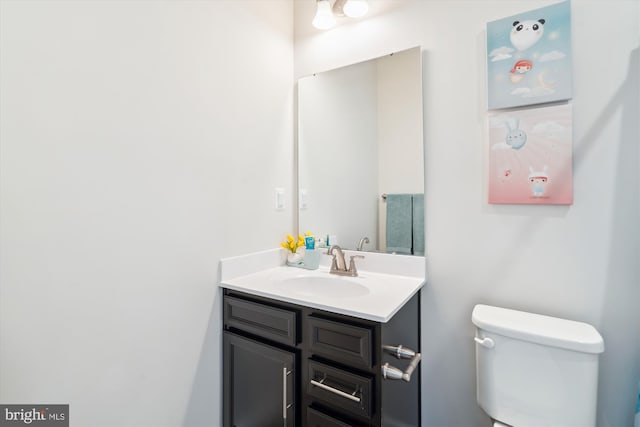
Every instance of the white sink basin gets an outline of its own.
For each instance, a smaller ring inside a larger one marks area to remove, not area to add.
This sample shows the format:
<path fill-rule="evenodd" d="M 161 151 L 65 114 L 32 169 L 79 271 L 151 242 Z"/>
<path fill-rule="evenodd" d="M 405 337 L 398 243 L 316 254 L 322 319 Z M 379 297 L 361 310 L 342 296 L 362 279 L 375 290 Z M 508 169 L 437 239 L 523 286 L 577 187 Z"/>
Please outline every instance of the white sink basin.
<path fill-rule="evenodd" d="M 280 282 L 280 288 L 285 292 L 300 296 L 309 297 L 322 296 L 326 297 L 349 298 L 361 297 L 370 293 L 369 289 L 356 281 L 337 276 L 319 277 L 321 276 L 300 276 L 285 279 Z"/>
<path fill-rule="evenodd" d="M 285 249 L 274 249 L 267 251 L 221 260 L 220 273 L 220 286 L 224 288 L 312 308 L 378 322 L 387 322 L 421 288 L 425 281 L 425 257 L 369 253 L 364 254 L 367 258 L 358 260 L 358 277 L 342 276 L 329 273 L 329 257 L 321 258 L 320 268 L 312 271 L 284 265 L 286 257 Z M 346 250 L 345 255 L 361 253 Z"/>

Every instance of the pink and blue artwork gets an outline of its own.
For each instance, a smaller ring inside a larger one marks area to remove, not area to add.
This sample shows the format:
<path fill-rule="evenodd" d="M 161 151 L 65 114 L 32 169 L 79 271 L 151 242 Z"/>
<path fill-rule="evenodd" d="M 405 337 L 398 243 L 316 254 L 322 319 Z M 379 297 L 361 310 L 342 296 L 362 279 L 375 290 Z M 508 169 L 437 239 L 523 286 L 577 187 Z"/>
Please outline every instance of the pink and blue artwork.
<path fill-rule="evenodd" d="M 572 99 L 571 10 L 569 0 L 549 6 L 487 23 L 487 66 L 488 88 L 488 108 L 492 110 L 559 101 Z"/>
<path fill-rule="evenodd" d="M 572 162 L 572 114 L 571 105 L 568 104 L 491 113 L 489 117 L 489 203 L 498 204 L 541 204 L 570 205 L 573 201 Z"/>

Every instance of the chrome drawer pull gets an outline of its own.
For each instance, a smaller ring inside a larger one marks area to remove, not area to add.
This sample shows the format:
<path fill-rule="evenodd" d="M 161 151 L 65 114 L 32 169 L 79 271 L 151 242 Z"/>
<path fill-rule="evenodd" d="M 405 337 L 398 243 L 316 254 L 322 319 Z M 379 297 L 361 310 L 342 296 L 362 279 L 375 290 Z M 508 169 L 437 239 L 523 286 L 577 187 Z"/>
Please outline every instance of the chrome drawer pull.
<path fill-rule="evenodd" d="M 324 384 L 315 380 L 310 380 L 311 385 L 318 387 L 325 390 L 342 397 L 346 398 L 355 402 L 360 403 L 361 401 L 360 397 L 346 393 L 342 391 Z"/>

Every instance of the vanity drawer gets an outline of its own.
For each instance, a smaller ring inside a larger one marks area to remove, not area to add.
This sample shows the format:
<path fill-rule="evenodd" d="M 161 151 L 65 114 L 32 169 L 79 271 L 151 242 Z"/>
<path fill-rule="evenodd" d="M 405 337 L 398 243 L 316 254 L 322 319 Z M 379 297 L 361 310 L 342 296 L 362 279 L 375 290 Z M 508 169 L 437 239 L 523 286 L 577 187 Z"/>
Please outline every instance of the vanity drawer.
<path fill-rule="evenodd" d="M 309 342 L 310 348 L 313 353 L 336 361 L 342 363 L 360 367 L 371 368 L 373 364 L 372 352 L 373 344 L 373 329 L 364 325 L 359 326 L 312 316 L 311 314 L 308 318 Z"/>
<path fill-rule="evenodd" d="M 373 413 L 374 378 L 361 375 L 308 359 L 307 364 L 308 373 L 306 388 L 307 394 L 334 407 L 347 411 L 353 414 L 370 418 Z"/>
<path fill-rule="evenodd" d="M 229 296 L 224 296 L 224 319 L 225 327 L 235 328 L 241 330 L 281 343 L 294 346 L 298 343 L 297 325 L 298 315 L 297 311 L 284 309 L 268 305 Z"/>
<path fill-rule="evenodd" d="M 308 406 L 307 410 L 306 421 L 306 427 L 358 427 L 362 424 L 355 424 L 348 422 L 343 421 L 314 408 Z"/>

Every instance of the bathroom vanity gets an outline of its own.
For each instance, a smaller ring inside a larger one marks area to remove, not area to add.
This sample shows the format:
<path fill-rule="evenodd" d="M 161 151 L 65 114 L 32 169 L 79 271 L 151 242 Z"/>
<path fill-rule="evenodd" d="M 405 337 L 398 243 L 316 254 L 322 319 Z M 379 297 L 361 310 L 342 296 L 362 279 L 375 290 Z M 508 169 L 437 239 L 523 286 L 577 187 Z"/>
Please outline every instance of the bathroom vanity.
<path fill-rule="evenodd" d="M 359 277 L 341 277 L 330 273 L 330 256 L 321 256 L 321 268 L 313 271 L 285 266 L 286 251 L 276 250 L 220 260 L 223 311 L 224 427 L 338 427 L 357 426 L 413 427 L 420 426 L 420 290 L 425 282 L 425 257 L 384 254 L 389 249 L 387 227 L 388 193 L 422 194 L 424 190 L 421 48 L 416 47 L 367 61 L 298 79 L 298 222 L 300 235 L 309 230 L 332 234 L 331 245 L 340 242 L 338 269 L 346 267 L 341 249 L 358 247 L 358 251 L 343 251 L 347 259 L 353 254 Z M 424 235 L 424 221 L 411 210 L 412 220 L 395 229 Z M 357 187 L 357 192 L 342 192 L 345 181 Z M 360 252 L 365 242 L 374 252 Z M 402 175 L 396 172 L 402 164 Z"/>
<path fill-rule="evenodd" d="M 396 256 L 396 261 L 413 263 L 410 268 L 396 267 L 400 271 L 414 272 L 416 277 L 370 272 L 363 261 L 360 277 L 346 279 L 330 277 L 327 268 L 309 271 L 283 266 L 262 268 L 254 261 L 246 263 L 255 271 L 242 275 L 239 259 L 222 260 L 222 274 L 224 325 L 224 423 L 225 427 L 274 426 L 420 426 L 420 327 L 420 289 L 424 280 L 424 258 Z M 371 258 L 394 256 L 382 254 L 366 255 Z M 225 260 L 234 264 L 225 269 Z M 376 264 L 385 268 L 385 261 Z M 375 302 L 379 296 L 386 300 Z"/>

